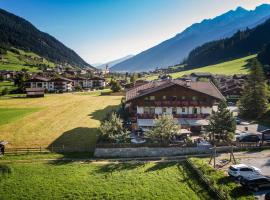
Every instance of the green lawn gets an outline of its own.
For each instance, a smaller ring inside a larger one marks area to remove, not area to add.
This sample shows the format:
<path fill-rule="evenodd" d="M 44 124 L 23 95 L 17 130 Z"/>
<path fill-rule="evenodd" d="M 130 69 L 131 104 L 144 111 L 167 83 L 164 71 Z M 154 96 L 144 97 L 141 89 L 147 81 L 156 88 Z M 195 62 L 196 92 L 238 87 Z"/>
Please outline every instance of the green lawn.
<path fill-rule="evenodd" d="M 0 126 L 11 122 L 21 118 L 29 114 L 40 110 L 40 108 L 0 108 Z"/>
<path fill-rule="evenodd" d="M 69 148 L 75 151 L 93 151 L 94 149 L 99 131 L 98 129 L 101 121 L 106 115 L 109 112 L 120 104 L 122 96 L 116 96 L 108 95 L 104 96 L 94 95 L 81 95 L 77 93 L 67 93 L 63 94 L 49 94 L 42 98 L 20 98 L 4 97 L 0 98 L 0 140 L 4 140 L 8 141 L 8 148 L 14 148 L 21 147 L 25 148 L 30 147 L 60 147 L 64 146 L 66 150 Z"/>
<path fill-rule="evenodd" d="M 227 75 L 240 74 L 247 74 L 249 70 L 248 69 L 246 66 L 249 59 L 256 57 L 256 55 L 253 55 L 230 61 L 224 62 L 219 64 L 201 67 L 196 69 L 179 72 L 169 74 L 174 78 L 178 78 L 183 76 L 184 75 L 188 75 L 194 72 L 209 72 L 215 74 L 223 74 Z M 151 76 L 146 78 L 149 80 L 153 80 L 157 78 L 157 76 Z"/>
<path fill-rule="evenodd" d="M 207 160 L 198 158 L 191 158 L 190 160 L 195 166 L 195 167 L 199 169 L 206 178 L 207 179 L 211 182 L 213 186 L 229 200 L 251 200 L 255 199 L 253 195 L 247 190 L 242 187 L 238 184 L 232 179 L 229 176 L 225 175 L 225 171 L 216 170 L 211 166 L 207 163 L 208 159 Z"/>
<path fill-rule="evenodd" d="M 98 199 L 102 200 L 107 199 L 147 199 L 174 200 L 172 199 L 187 200 L 212 199 L 206 191 L 204 187 L 196 181 L 186 165 L 181 163 L 131 163 L 109 164 L 70 163 L 57 162 L 47 163 L 20 163 L 4 164 L 0 162 L 0 195 L 1 199 L 32 199 L 36 200 L 57 199 Z"/>

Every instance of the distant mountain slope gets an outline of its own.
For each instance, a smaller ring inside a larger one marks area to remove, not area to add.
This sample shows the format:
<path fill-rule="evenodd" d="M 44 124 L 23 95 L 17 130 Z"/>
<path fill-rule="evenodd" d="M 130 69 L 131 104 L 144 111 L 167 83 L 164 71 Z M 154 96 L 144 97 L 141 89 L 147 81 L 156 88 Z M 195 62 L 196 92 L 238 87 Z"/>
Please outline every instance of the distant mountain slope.
<path fill-rule="evenodd" d="M 185 75 L 190 75 L 191 73 L 198 72 L 206 73 L 219 74 L 227 75 L 242 74 L 247 74 L 249 71 L 249 65 L 248 67 L 249 60 L 254 58 L 258 55 L 251 55 L 249 56 L 237 59 L 219 63 L 214 65 L 202 66 L 199 67 L 194 69 L 188 69 L 178 72 L 168 74 L 173 78 L 179 78 Z M 149 80 L 153 80 L 158 78 L 158 76 L 150 76 L 146 78 Z"/>
<path fill-rule="evenodd" d="M 114 66 L 111 70 L 118 71 L 147 71 L 155 69 L 157 67 L 166 67 L 181 63 L 185 57 L 186 58 L 191 50 L 198 46 L 210 41 L 232 36 L 236 31 L 246 29 L 247 27 L 252 28 L 263 22 L 270 17 L 270 5 L 264 4 L 251 11 L 246 10 L 240 7 L 235 10 L 230 11 L 217 17 L 212 19 L 204 20 L 200 23 L 196 23 L 189 27 L 181 33 L 170 39 L 165 41 L 160 44 L 149 49 L 125 61 Z"/>
<path fill-rule="evenodd" d="M 40 31 L 29 22 L 22 18 L 8 12 L 4 10 L 0 9 L 0 47 L 9 49 L 9 48 L 13 47 L 27 51 L 33 52 L 55 63 L 68 64 L 72 66 L 84 67 L 91 66 L 87 63 L 71 49 L 67 47 L 56 39 L 48 34 Z"/>
<path fill-rule="evenodd" d="M 122 62 L 128 59 L 133 57 L 135 55 L 128 55 L 126 56 L 121 58 L 108 62 L 104 64 L 99 64 L 101 65 L 97 66 L 97 68 L 102 69 L 104 69 L 106 66 L 107 64 L 109 68 L 110 68 L 121 62 Z"/>
<path fill-rule="evenodd" d="M 213 64 L 228 60 L 245 56 L 258 53 L 268 44 L 270 43 L 270 19 L 264 23 L 252 29 L 244 31 L 239 31 L 230 38 L 214 41 L 203 45 L 193 50 L 190 54 L 186 62 L 190 66 L 195 67 L 197 66 Z"/>

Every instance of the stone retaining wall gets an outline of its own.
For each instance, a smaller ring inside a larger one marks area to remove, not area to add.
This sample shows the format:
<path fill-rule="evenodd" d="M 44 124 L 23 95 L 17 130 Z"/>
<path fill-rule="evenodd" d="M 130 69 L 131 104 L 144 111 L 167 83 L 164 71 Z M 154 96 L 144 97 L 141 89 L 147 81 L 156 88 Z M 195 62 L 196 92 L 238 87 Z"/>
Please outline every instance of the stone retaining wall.
<path fill-rule="evenodd" d="M 121 157 L 125 158 L 132 157 L 153 157 L 172 156 L 184 155 L 193 154 L 198 154 L 211 153 L 211 150 L 207 148 L 193 147 L 165 147 L 161 148 L 147 147 L 139 147 L 137 148 L 96 148 L 95 151 L 94 156 L 98 158 L 106 158 Z"/>

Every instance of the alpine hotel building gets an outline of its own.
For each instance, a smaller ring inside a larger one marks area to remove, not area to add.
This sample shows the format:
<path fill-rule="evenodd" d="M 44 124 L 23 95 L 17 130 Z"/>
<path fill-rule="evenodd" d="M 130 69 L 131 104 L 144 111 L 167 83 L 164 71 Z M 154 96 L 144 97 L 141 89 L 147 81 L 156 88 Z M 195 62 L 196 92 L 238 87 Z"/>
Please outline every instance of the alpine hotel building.
<path fill-rule="evenodd" d="M 207 126 L 209 122 L 209 118 L 213 110 L 216 110 L 218 102 L 225 99 L 224 97 L 212 82 L 204 82 L 185 80 L 187 81 L 179 80 L 169 80 L 163 81 L 150 82 L 140 86 L 132 88 L 126 92 L 126 101 L 131 117 L 132 129 L 135 130 L 139 128 L 146 129 L 154 126 L 154 119 L 158 117 L 158 115 L 165 114 L 172 114 L 177 122 L 180 124 L 182 129 L 189 129 L 192 131 L 200 131 L 203 126 Z"/>

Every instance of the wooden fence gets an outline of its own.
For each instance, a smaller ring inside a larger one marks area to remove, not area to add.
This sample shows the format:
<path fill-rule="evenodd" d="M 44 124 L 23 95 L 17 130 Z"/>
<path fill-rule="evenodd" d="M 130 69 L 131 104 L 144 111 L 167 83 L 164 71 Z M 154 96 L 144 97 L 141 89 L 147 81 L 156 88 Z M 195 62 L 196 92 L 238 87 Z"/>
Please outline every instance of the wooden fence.
<path fill-rule="evenodd" d="M 69 149 L 67 149 L 63 146 L 61 147 L 44 147 L 28 148 L 6 148 L 5 150 L 5 154 L 8 155 L 18 155 L 27 154 L 44 153 L 58 153 L 67 151 Z"/>

